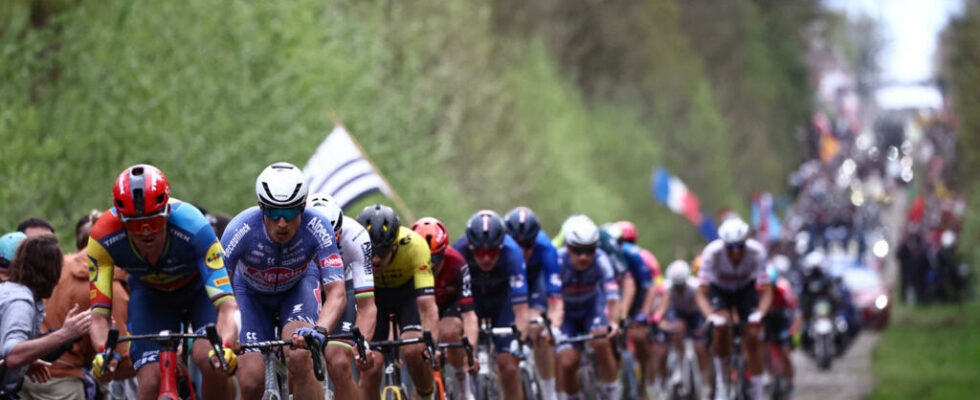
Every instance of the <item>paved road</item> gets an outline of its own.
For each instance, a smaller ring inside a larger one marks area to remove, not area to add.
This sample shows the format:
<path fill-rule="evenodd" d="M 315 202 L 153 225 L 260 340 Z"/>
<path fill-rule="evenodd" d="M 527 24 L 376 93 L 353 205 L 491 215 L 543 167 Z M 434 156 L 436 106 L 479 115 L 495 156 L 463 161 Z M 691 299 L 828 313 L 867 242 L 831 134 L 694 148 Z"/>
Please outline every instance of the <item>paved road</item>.
<path fill-rule="evenodd" d="M 874 387 L 874 383 L 871 368 L 871 354 L 879 339 L 879 333 L 866 331 L 861 333 L 855 342 L 844 355 L 834 361 L 829 371 L 820 371 L 812 359 L 800 351 L 796 351 L 792 356 L 793 363 L 796 368 L 795 391 L 795 399 L 799 400 L 820 399 L 836 399 L 840 400 L 861 399 L 870 394 Z"/>

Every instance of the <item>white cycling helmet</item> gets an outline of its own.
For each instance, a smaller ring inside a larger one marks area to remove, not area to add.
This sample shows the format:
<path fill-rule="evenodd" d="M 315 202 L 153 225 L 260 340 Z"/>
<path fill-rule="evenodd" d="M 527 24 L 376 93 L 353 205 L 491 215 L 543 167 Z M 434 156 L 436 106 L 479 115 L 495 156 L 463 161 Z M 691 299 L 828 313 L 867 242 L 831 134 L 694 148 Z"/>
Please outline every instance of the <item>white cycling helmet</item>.
<path fill-rule="evenodd" d="M 826 257 L 822 251 L 816 250 L 818 251 L 813 251 L 808 254 L 803 258 L 802 263 L 804 273 L 809 275 L 812 272 L 816 270 L 822 270 L 826 261 Z"/>
<path fill-rule="evenodd" d="M 732 244 L 744 242 L 748 238 L 749 230 L 748 224 L 740 218 L 736 217 L 732 217 L 724 221 L 718 229 L 718 236 L 727 244 Z"/>
<path fill-rule="evenodd" d="M 689 264 L 683 260 L 674 260 L 668 267 L 666 271 L 666 276 L 673 287 L 684 286 L 691 275 L 691 269 Z"/>
<path fill-rule="evenodd" d="M 341 208 L 335 199 L 331 195 L 324 193 L 314 193 L 308 197 L 306 206 L 316 208 L 326 214 L 333 228 L 334 232 L 338 232 L 342 227 L 343 217 L 343 213 Z"/>
<path fill-rule="evenodd" d="M 788 274 L 791 266 L 791 262 L 787 256 L 780 254 L 773 256 L 770 262 L 773 266 L 779 275 L 784 276 Z"/>
<path fill-rule="evenodd" d="M 293 164 L 282 162 L 277 162 L 266 167 L 258 177 L 256 181 L 256 194 L 260 205 L 276 208 L 289 208 L 298 207 L 305 204 L 308 191 L 303 172 Z"/>
<path fill-rule="evenodd" d="M 568 218 L 563 225 L 564 235 L 564 240 L 566 245 L 575 246 L 593 246 L 598 244 L 600 236 L 598 227 L 591 219 L 584 215 L 574 215 Z"/>

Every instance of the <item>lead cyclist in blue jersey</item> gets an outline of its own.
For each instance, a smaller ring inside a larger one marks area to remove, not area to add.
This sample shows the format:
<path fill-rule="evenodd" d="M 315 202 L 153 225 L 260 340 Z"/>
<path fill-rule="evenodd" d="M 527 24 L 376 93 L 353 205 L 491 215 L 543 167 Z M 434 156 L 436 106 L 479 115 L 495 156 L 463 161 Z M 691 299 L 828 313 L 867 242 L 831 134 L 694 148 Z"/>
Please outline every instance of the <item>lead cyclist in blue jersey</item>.
<path fill-rule="evenodd" d="M 306 207 L 307 188 L 302 170 L 289 163 L 276 163 L 267 167 L 256 179 L 256 190 L 259 206 L 247 209 L 236 216 L 229 224 L 222 238 L 226 254 L 226 263 L 236 298 L 242 313 L 241 343 L 275 340 L 276 314 L 282 338 L 300 342 L 299 336 L 310 334 L 323 340 L 323 336 L 312 330 L 314 324 L 331 330 L 339 319 L 346 306 L 342 259 L 338 251 L 331 222 L 321 211 Z M 286 361 L 293 397 L 299 399 L 322 399 L 324 395 L 321 384 L 315 380 L 309 349 L 286 349 Z M 261 398 L 264 387 L 264 366 L 261 354 L 254 351 L 241 355 L 239 379 L 243 399 Z M 320 281 L 326 294 L 325 306 L 320 314 Z"/>
<path fill-rule="evenodd" d="M 594 350 L 600 379 L 606 399 L 618 399 L 617 364 L 612 351 L 611 337 L 618 334 L 619 293 L 612 266 L 605 252 L 597 248 L 599 241 L 599 228 L 585 215 L 575 215 L 566 220 L 563 226 L 565 244 L 558 252 L 562 302 L 561 337 L 572 337 L 583 334 L 605 333 L 608 325 L 612 327 L 609 337 L 592 340 L 591 345 Z M 578 377 L 580 365 L 580 345 L 560 344 L 556 347 L 559 381 L 566 398 L 570 400 L 583 398 Z"/>
<path fill-rule="evenodd" d="M 515 240 L 522 250 L 525 261 L 529 295 L 529 318 L 534 319 L 546 312 L 553 316 L 556 300 L 560 295 L 556 284 L 551 284 L 553 290 L 547 290 L 549 282 L 558 281 L 557 251 L 540 225 L 540 221 L 534 212 L 526 207 L 517 207 L 506 214 L 504 219 L 508 235 Z M 543 400 L 551 400 L 555 399 L 555 362 L 553 345 L 540 325 L 530 326 L 528 334 L 533 343 L 535 364 L 537 365 L 541 381 Z"/>

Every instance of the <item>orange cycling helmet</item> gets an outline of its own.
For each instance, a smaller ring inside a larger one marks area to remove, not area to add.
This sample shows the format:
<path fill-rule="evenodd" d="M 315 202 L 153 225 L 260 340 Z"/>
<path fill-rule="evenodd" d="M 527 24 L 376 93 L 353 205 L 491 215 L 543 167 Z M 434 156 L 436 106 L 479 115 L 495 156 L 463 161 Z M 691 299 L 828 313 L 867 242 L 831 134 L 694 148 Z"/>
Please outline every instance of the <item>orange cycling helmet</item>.
<path fill-rule="evenodd" d="M 441 254 L 447 250 L 449 243 L 449 237 L 447 229 L 441 221 L 433 217 L 423 217 L 414 223 L 411 228 L 415 232 L 424 238 L 428 244 L 432 254 Z"/>

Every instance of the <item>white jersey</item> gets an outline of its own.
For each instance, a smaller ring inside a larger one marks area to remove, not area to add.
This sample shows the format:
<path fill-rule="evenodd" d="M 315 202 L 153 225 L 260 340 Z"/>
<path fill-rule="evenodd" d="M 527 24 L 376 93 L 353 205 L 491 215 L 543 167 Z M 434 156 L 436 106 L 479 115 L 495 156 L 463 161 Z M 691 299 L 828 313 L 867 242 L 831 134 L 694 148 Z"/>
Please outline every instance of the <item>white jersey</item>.
<path fill-rule="evenodd" d="M 371 265 L 372 247 L 368 233 L 357 221 L 344 215 L 341 227 L 341 236 L 338 242 L 338 248 L 344 264 L 344 278 L 348 285 L 352 285 L 355 295 L 363 293 L 373 292 L 374 288 L 373 270 Z"/>
<path fill-rule="evenodd" d="M 716 239 L 707 245 L 702 252 L 702 263 L 698 275 L 701 285 L 714 285 L 723 290 L 734 291 L 754 282 L 761 285 L 767 282 L 768 278 L 765 270 L 767 255 L 762 244 L 754 239 L 746 239 L 744 255 L 739 265 L 732 265 L 727 256 L 724 242 L 720 239 Z"/>
<path fill-rule="evenodd" d="M 691 313 L 700 312 L 696 302 L 696 295 L 699 284 L 699 280 L 693 276 L 688 278 L 685 284 L 686 288 L 683 292 L 676 289 L 673 284 L 669 284 L 670 307 L 678 312 Z"/>

